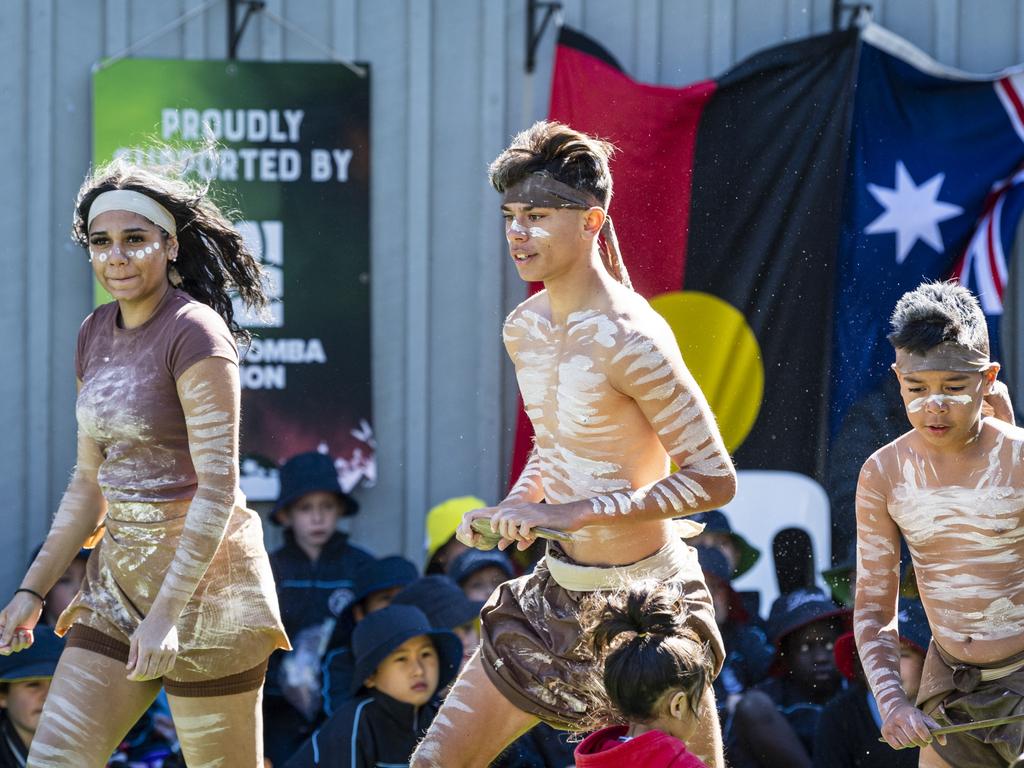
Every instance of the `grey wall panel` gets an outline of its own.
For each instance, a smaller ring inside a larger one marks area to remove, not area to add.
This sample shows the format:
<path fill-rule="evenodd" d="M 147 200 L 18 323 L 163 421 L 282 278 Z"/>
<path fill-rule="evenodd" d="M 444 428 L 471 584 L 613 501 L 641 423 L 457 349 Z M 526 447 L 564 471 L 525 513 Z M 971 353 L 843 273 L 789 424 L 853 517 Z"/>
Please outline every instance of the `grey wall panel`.
<path fill-rule="evenodd" d="M 471 492 L 494 500 L 504 487 L 516 407 L 514 378 L 500 343 L 500 320 L 526 293 L 504 251 L 496 194 L 487 187 L 486 166 L 510 137 L 547 112 L 555 32 L 549 27 L 538 48 L 536 73 L 524 76 L 525 0 L 268 0 L 267 8 L 344 56 L 372 64 L 372 375 L 379 472 L 377 487 L 360 491 L 365 512 L 351 523 L 356 536 L 377 551 L 420 555 L 425 508 L 450 495 Z M 0 226 L 18 236 L 0 245 L 0 320 L 8 331 L 7 348 L 16 365 L 0 379 L 1 491 L 5 502 L 0 521 L 18 550 L 0 565 L 0 594 L 20 577 L 22 557 L 44 532 L 74 460 L 73 347 L 78 325 L 90 306 L 90 273 L 82 255 L 68 241 L 71 205 L 90 156 L 90 66 L 102 55 L 117 54 L 190 10 L 204 7 L 204 0 L 13 0 L 5 3 L 0 26 L 0 98 L 11 119 L 0 121 Z M 715 75 L 760 48 L 830 28 L 831 0 L 564 0 L 562 19 L 600 40 L 638 80 L 677 86 Z M 875 0 L 875 19 L 946 63 L 975 70 L 995 70 L 1024 59 L 1024 19 L 1016 0 Z M 133 55 L 220 59 L 226 52 L 226 11 L 218 2 L 180 28 L 148 43 Z M 266 60 L 325 60 L 322 48 L 257 14 L 241 42 L 240 57 Z"/>

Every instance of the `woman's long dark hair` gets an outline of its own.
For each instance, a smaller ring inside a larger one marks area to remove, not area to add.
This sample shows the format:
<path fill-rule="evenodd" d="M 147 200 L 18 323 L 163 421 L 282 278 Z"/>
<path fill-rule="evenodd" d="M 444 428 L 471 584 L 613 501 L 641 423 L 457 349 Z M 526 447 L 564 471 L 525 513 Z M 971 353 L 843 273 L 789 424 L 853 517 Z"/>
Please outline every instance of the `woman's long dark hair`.
<path fill-rule="evenodd" d="M 171 213 L 177 226 L 178 256 L 174 264 L 182 279 L 181 289 L 212 308 L 222 317 L 237 340 L 248 343 L 251 335 L 235 321 L 230 291 L 235 290 L 247 306 L 259 311 L 267 305 L 263 270 L 225 214 L 209 197 L 209 184 L 191 180 L 181 174 L 135 166 L 123 160 L 116 160 L 95 170 L 80 188 L 75 205 L 72 237 L 78 243 L 88 249 L 88 211 L 97 196 L 108 191 L 122 189 L 137 191 L 157 201 Z"/>
<path fill-rule="evenodd" d="M 692 713 L 696 716 L 704 693 L 713 680 L 713 661 L 710 649 L 686 623 L 688 613 L 681 587 L 677 584 L 641 580 L 613 594 L 597 593 L 585 603 L 581 616 L 581 623 L 591 642 L 592 648 L 603 670 L 603 685 L 610 701 L 619 716 L 630 722 L 647 723 L 660 718 L 659 703 L 665 694 L 672 691 L 684 691 Z"/>

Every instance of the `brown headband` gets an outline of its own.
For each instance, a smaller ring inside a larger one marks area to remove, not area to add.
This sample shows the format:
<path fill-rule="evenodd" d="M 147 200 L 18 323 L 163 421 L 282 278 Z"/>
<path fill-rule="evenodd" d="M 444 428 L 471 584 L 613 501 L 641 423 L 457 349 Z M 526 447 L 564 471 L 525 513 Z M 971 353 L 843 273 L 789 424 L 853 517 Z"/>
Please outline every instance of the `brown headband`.
<path fill-rule="evenodd" d="M 503 196 L 503 205 L 514 204 L 523 204 L 538 208 L 581 209 L 585 210 L 595 207 L 604 209 L 604 205 L 592 194 L 559 181 L 544 173 L 535 173 L 528 176 L 521 182 L 507 189 Z M 602 255 L 606 268 L 613 277 L 628 288 L 633 288 L 622 258 L 615 229 L 610 216 L 606 213 L 606 217 L 601 232 L 605 245 Z"/>
<path fill-rule="evenodd" d="M 504 191 L 503 205 L 514 203 L 523 204 L 539 208 L 571 208 L 588 209 L 594 207 L 604 208 L 603 204 L 592 194 L 556 180 L 545 173 L 533 173 L 520 182 Z"/>
<path fill-rule="evenodd" d="M 905 349 L 897 348 L 894 368 L 903 374 L 928 371 L 983 372 L 993 365 L 987 353 L 953 342 L 943 342 L 920 355 Z"/>

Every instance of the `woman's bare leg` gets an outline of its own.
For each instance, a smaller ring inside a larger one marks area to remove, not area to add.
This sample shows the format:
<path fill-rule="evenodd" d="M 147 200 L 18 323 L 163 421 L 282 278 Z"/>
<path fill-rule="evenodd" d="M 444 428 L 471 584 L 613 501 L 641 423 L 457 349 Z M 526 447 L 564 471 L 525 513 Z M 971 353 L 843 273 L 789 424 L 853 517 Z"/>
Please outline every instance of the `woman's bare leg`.
<path fill-rule="evenodd" d="M 521 711 L 505 698 L 489 679 L 482 666 L 478 649 L 465 667 L 410 761 L 410 768 L 485 768 L 514 740 L 538 723 L 538 718 Z"/>
<path fill-rule="evenodd" d="M 167 696 L 183 756 L 189 768 L 263 768 L 262 687 L 254 691 L 225 696 L 199 697 Z"/>
<path fill-rule="evenodd" d="M 159 680 L 136 682 L 128 681 L 124 663 L 81 648 L 66 648 L 61 656 L 46 700 L 38 729 L 32 741 L 27 765 L 33 768 L 103 768 L 122 739 L 152 703 L 162 686 Z"/>

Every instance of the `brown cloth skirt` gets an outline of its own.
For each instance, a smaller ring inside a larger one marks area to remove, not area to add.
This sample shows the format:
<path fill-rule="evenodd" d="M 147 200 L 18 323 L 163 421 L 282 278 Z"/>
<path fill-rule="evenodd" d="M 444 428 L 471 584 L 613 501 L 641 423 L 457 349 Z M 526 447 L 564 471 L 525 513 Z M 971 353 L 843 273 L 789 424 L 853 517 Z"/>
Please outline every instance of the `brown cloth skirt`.
<path fill-rule="evenodd" d="M 980 675 L 982 670 L 1009 666 L 1024 659 L 1024 653 L 994 664 L 969 665 L 950 657 L 932 640 L 927 652 L 916 704 L 942 727 L 1024 713 L 1024 668 L 994 680 L 982 681 Z M 1024 722 L 946 735 L 947 743 L 943 746 L 934 741 L 931 745 L 945 761 L 957 768 L 1003 768 L 1014 761 L 1024 750 Z"/>
<path fill-rule="evenodd" d="M 276 648 L 291 649 L 279 613 L 276 590 L 263 540 L 260 516 L 243 506 L 236 506 L 215 556 L 177 622 L 179 651 L 174 667 L 165 679 L 170 683 L 187 684 L 219 680 L 261 669 L 269 656 Z M 95 638 L 98 631 L 118 644 L 126 644 L 152 605 L 174 558 L 184 525 L 189 501 L 163 503 L 117 502 L 109 504 L 104 533 L 90 555 L 81 589 L 57 622 L 56 632 L 62 636 L 74 625 L 96 631 L 83 634 Z"/>
<path fill-rule="evenodd" d="M 587 730 L 608 719 L 612 709 L 600 685 L 601 675 L 579 624 L 579 603 L 593 591 L 621 588 L 628 580 L 645 576 L 682 583 L 688 609 L 687 623 L 711 649 L 715 657 L 715 675 L 719 673 L 726 654 L 714 615 L 712 602 L 693 548 L 676 539 L 648 558 L 626 567 L 590 567 L 573 563 L 557 545 L 549 544 L 547 552 L 532 574 L 501 584 L 482 609 L 482 662 L 488 677 L 503 695 L 519 709 L 558 729 L 578 731 Z M 591 583 L 589 591 L 569 590 L 556 581 L 551 571 L 569 576 L 574 584 Z"/>

